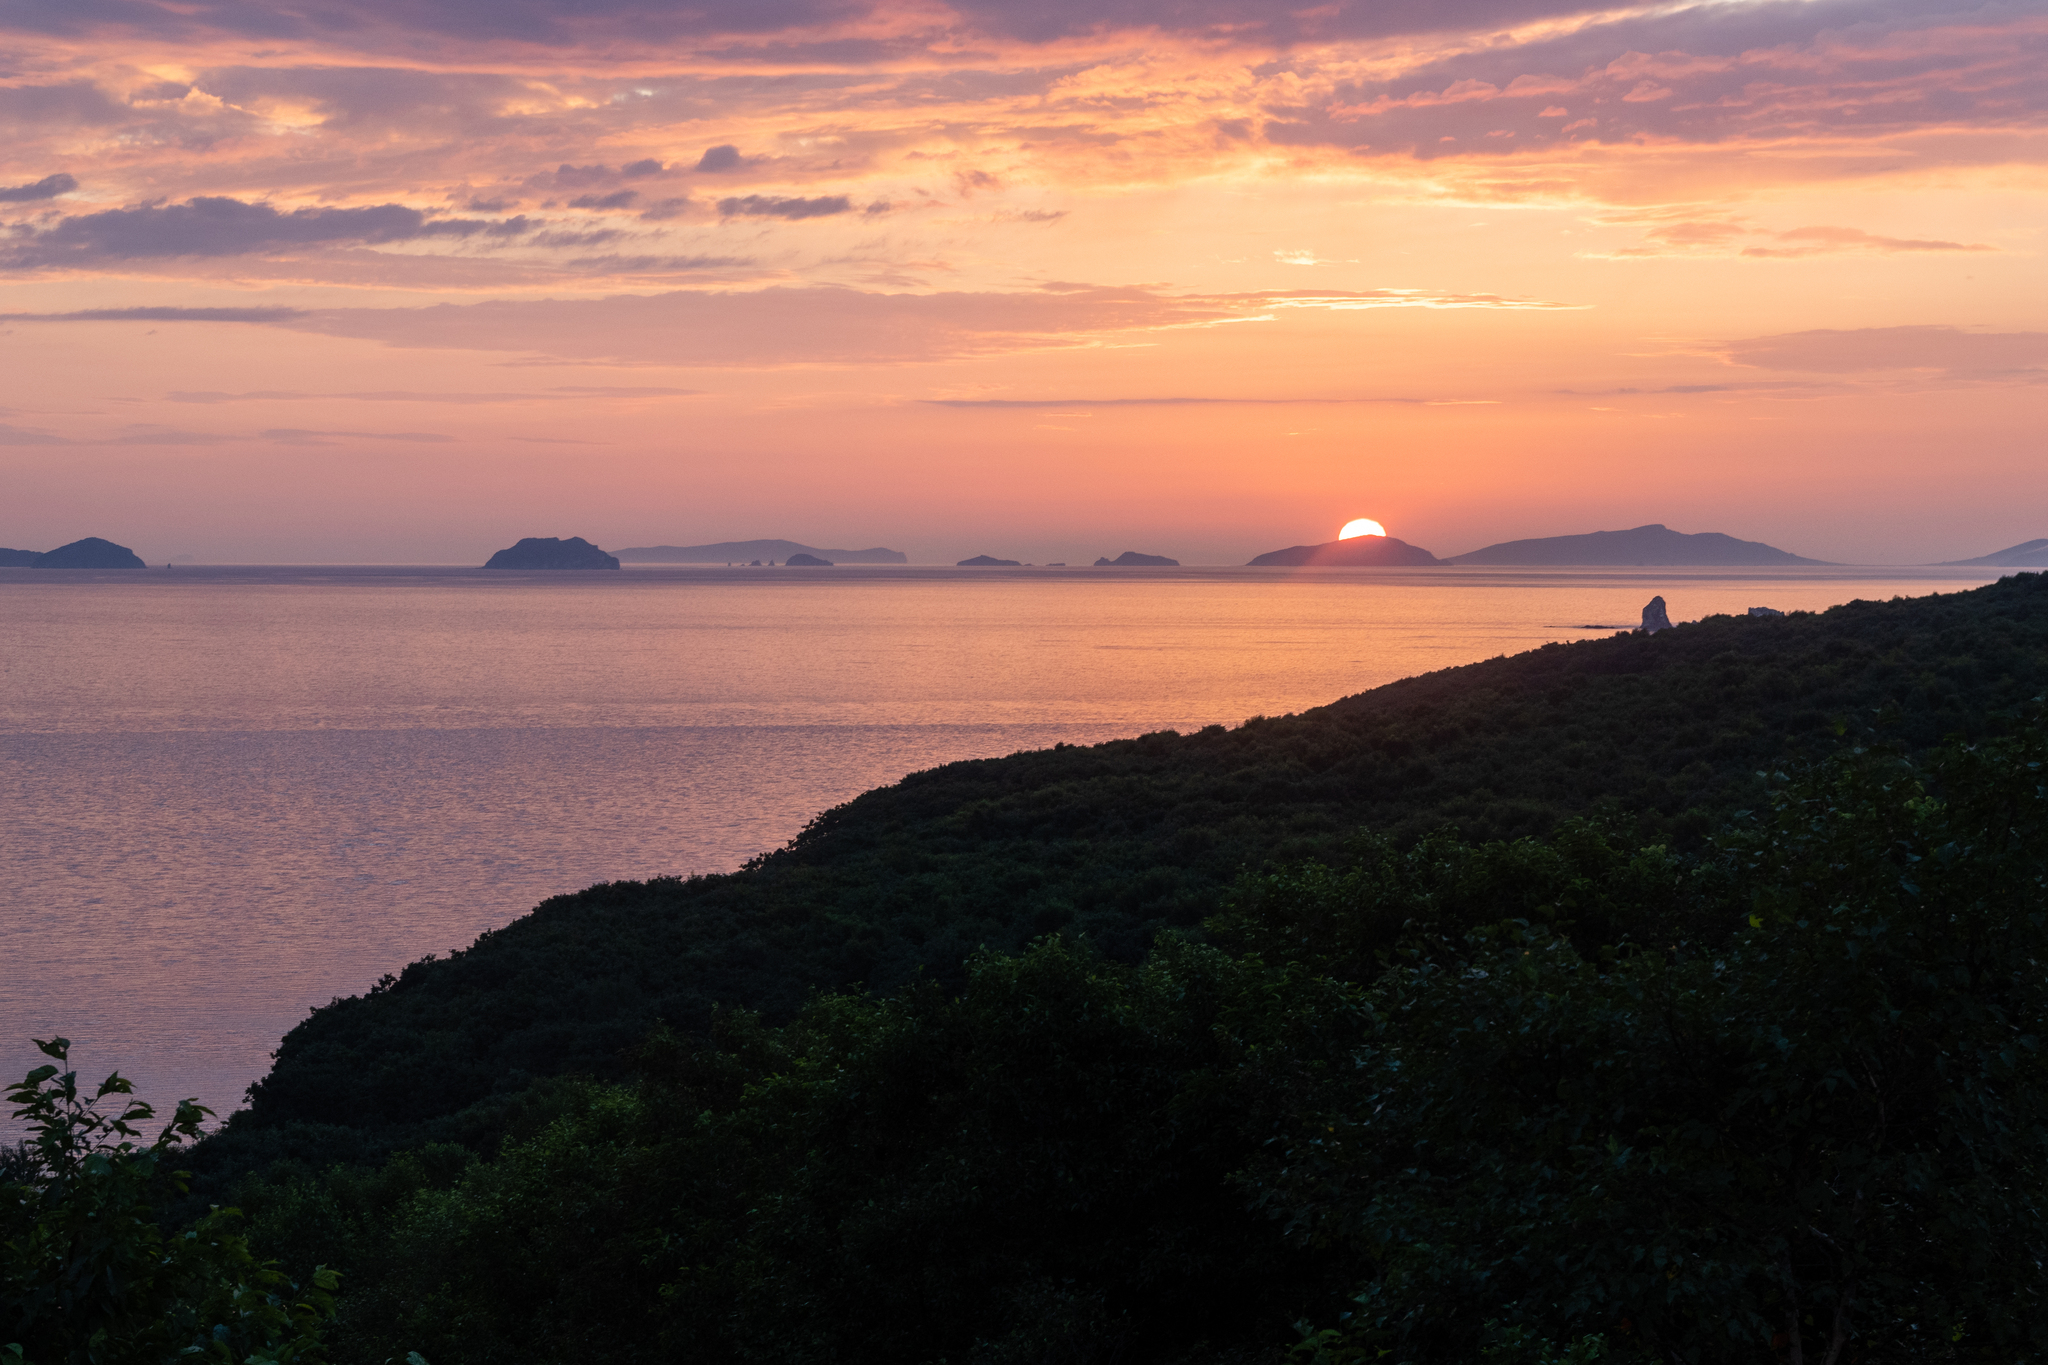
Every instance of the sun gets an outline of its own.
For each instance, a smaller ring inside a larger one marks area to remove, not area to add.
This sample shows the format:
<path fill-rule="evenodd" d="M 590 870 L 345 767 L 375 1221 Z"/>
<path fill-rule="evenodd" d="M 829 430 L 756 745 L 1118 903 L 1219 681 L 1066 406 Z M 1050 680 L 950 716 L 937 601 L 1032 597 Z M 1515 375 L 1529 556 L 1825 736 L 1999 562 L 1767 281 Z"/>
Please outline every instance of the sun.
<path fill-rule="evenodd" d="M 1385 528 L 1378 522 L 1364 517 L 1346 523 L 1340 532 L 1339 539 L 1346 540 L 1362 536 L 1386 536 Z"/>

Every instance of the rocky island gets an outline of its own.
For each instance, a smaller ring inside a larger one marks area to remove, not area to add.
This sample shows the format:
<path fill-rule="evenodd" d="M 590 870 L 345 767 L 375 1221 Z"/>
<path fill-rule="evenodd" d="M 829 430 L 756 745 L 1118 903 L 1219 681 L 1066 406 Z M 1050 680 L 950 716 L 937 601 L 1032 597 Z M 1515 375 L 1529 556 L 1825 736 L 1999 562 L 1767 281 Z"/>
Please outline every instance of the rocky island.
<path fill-rule="evenodd" d="M 1744 541 L 1721 533 L 1680 533 L 1658 523 L 1625 530 L 1519 540 L 1497 544 L 1444 560 L 1447 564 L 1519 566 L 1742 566 L 1819 565 L 1827 562 L 1800 557 L 1759 542 Z"/>
<path fill-rule="evenodd" d="M 1431 565 L 1442 563 L 1433 553 L 1391 536 L 1363 535 L 1314 545 L 1300 545 L 1259 555 L 1247 563 L 1252 567 L 1349 567 Z"/>
<path fill-rule="evenodd" d="M 520 539 L 514 546 L 495 553 L 483 568 L 497 570 L 619 570 L 620 560 L 581 538 L 529 537 Z"/>
<path fill-rule="evenodd" d="M 1941 567 L 2048 567 L 2048 537 L 2028 541 L 1982 557 L 1942 563 Z"/>
<path fill-rule="evenodd" d="M 125 569 L 146 567 L 145 562 L 130 549 L 99 537 L 87 537 L 46 552 L 0 548 L 0 567 L 29 567 L 55 569 Z"/>
<path fill-rule="evenodd" d="M 782 539 L 759 539 L 692 546 L 629 547 L 616 552 L 620 561 L 635 563 L 747 564 L 757 561 L 775 561 L 794 562 L 797 555 L 809 555 L 837 564 L 908 564 L 905 552 L 881 547 L 858 550 L 820 548 Z"/>
<path fill-rule="evenodd" d="M 1019 561 L 995 558 L 987 555 L 977 555 L 977 556 L 957 562 L 956 567 L 1022 567 Z"/>
<path fill-rule="evenodd" d="M 832 567 L 834 562 L 808 553 L 799 552 L 789 556 L 784 562 L 786 567 Z"/>
<path fill-rule="evenodd" d="M 1145 554 L 1134 551 L 1126 551 L 1114 560 L 1104 557 L 1095 561 L 1094 567 L 1180 567 L 1179 561 L 1163 556 Z"/>

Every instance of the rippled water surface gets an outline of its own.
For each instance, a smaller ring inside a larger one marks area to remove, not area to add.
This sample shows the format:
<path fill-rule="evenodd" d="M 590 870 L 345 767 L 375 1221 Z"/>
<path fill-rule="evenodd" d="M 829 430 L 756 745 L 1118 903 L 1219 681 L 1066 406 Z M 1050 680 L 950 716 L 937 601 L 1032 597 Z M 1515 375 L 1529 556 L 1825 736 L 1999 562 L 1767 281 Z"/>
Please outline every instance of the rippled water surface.
<path fill-rule="evenodd" d="M 1665 595 L 1674 621 L 1763 604 L 1789 610 L 1971 587 L 1995 575 L 1905 570 L 1702 571 L 1275 571 L 631 570 L 616 574 L 489 575 L 461 569 L 153 570 L 119 575 L 0 569 L 0 1066 L 17 1076 L 37 1059 L 26 1038 L 63 1032 L 86 1071 L 122 1068 L 156 1101 L 193 1094 L 225 1113 L 307 1008 L 515 918 L 544 897 L 604 880 L 726 870 L 789 839 L 817 812 L 905 773 L 963 758 L 1295 711 L 1398 678 L 1635 622 L 1650 595 Z"/>

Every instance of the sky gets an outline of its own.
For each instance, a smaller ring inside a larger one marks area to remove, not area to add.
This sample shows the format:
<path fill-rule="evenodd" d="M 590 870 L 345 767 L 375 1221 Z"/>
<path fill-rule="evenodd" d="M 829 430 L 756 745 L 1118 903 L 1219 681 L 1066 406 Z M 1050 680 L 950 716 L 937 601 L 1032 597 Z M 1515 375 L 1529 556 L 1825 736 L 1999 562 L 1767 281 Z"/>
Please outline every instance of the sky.
<path fill-rule="evenodd" d="M 1308 6 L 1197 0 L 3 0 L 0 26 L 0 545 L 41 550 L 88 534 L 199 562 L 474 562 L 523 535 L 581 535 L 609 548 L 771 537 L 948 562 L 977 552 L 1040 562 L 1136 550 L 1210 564 L 1327 538 L 1361 515 L 1443 556 L 1502 540 L 1664 523 L 1858 564 L 1972 557 L 2048 533 L 2047 4 L 1924 0 L 1740 0 L 1595 8 L 1566 0 L 1343 0 Z"/>

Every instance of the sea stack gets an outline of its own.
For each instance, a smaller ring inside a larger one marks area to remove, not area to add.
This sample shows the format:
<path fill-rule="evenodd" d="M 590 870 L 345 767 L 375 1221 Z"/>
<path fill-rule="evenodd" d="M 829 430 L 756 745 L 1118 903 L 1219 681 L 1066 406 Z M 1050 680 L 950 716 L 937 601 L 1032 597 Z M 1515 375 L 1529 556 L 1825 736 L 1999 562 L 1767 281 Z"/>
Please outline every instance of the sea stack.
<path fill-rule="evenodd" d="M 495 553 L 483 568 L 506 570 L 620 570 L 620 560 L 581 538 L 530 537 L 521 539 L 513 546 Z"/>
<path fill-rule="evenodd" d="M 1659 595 L 1652 598 L 1643 610 L 1640 630 L 1645 633 L 1653 633 L 1673 627 L 1668 615 L 1665 600 Z"/>

